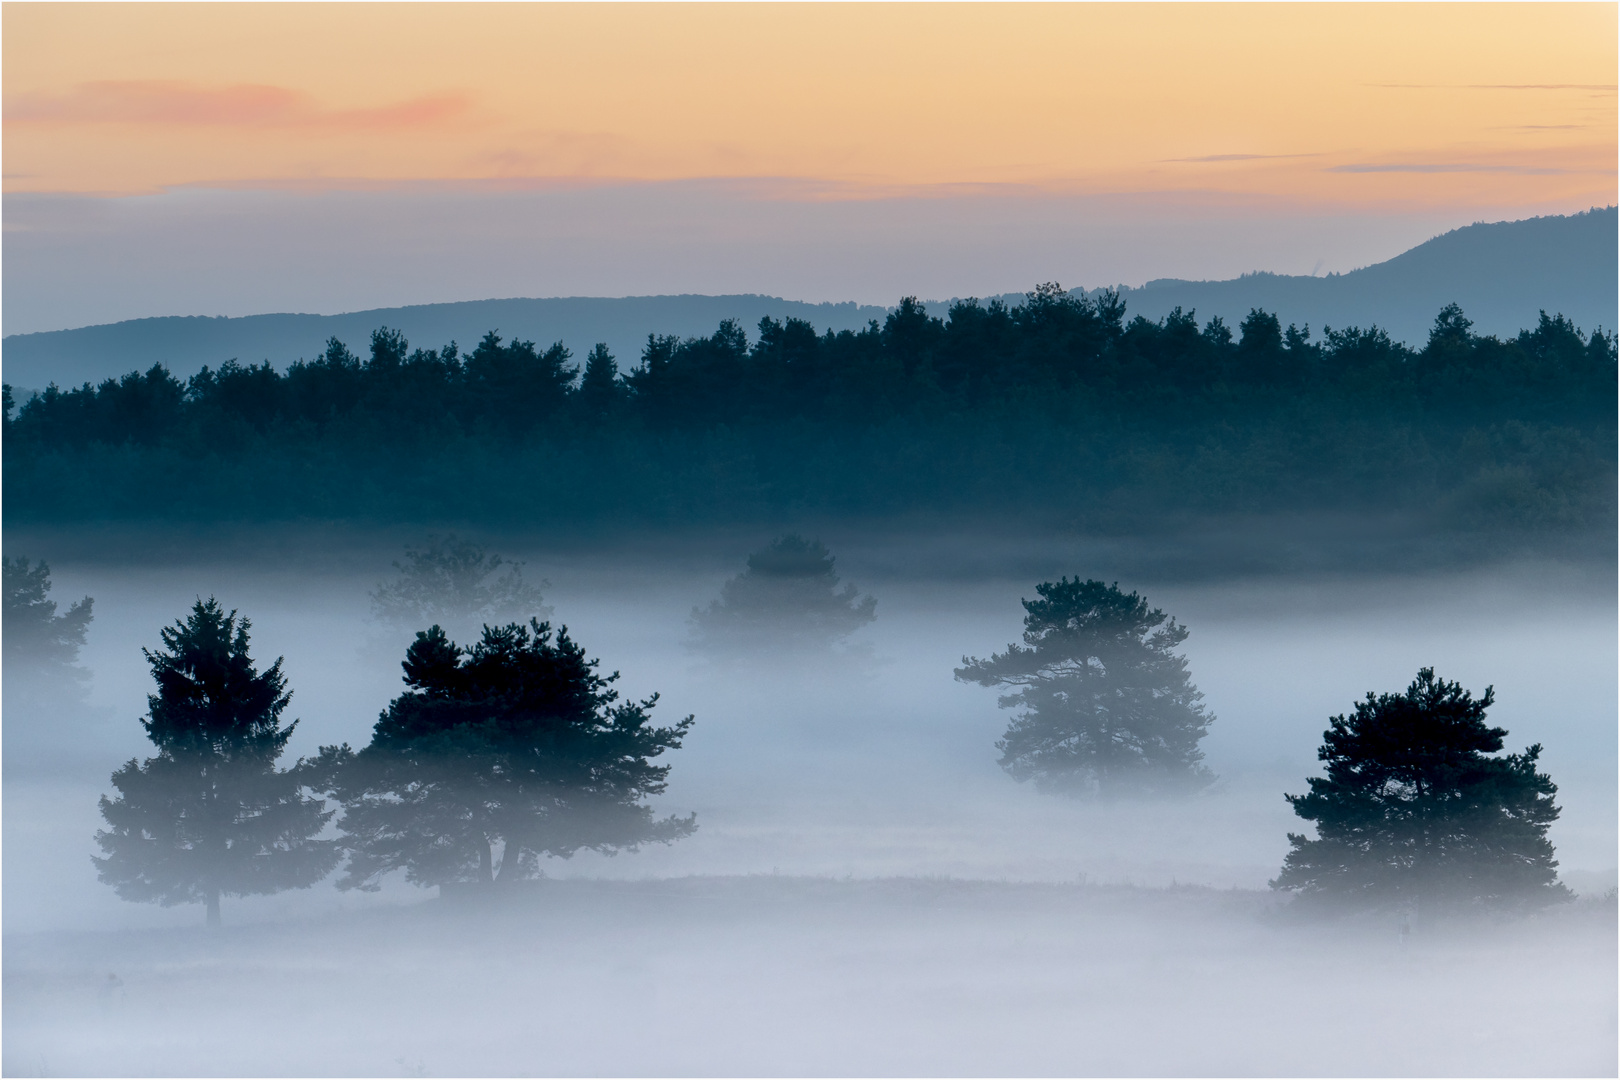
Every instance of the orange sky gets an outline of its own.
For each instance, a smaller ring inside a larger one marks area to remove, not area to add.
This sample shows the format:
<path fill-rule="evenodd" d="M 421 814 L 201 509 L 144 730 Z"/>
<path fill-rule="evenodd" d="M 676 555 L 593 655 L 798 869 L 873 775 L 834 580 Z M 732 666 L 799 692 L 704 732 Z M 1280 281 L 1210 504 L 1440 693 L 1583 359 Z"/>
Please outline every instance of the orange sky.
<path fill-rule="evenodd" d="M 1354 208 L 1478 205 L 1576 209 L 1616 201 L 1616 4 L 1120 5 L 135 5 L 8 3 L 3 6 L 5 191 L 129 194 L 188 184 L 259 187 L 413 181 L 593 182 L 606 179 L 773 178 L 783 198 L 840 198 L 1006 184 L 1072 192 L 1185 191 Z"/>

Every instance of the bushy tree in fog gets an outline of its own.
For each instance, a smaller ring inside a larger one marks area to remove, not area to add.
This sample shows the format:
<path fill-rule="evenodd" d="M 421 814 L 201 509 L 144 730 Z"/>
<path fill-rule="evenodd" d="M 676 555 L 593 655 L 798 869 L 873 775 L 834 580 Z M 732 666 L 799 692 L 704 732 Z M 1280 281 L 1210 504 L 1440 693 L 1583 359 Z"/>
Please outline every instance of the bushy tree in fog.
<path fill-rule="evenodd" d="M 748 557 L 746 571 L 723 584 L 720 598 L 704 609 L 693 609 L 690 620 L 697 646 L 733 650 L 759 650 L 781 648 L 826 648 L 841 642 L 857 630 L 875 620 L 876 598 L 859 596 L 854 584 L 840 586 L 834 558 L 820 541 L 810 541 L 788 533 Z"/>
<path fill-rule="evenodd" d="M 297 722 L 282 725 L 280 718 L 290 699 L 279 660 L 261 674 L 247 651 L 249 622 L 211 599 L 197 602 L 187 619 L 161 631 L 162 650 L 143 650 L 158 686 L 142 724 L 159 754 L 140 763 L 133 759 L 111 776 L 119 797 L 99 800 L 107 828 L 95 834 L 104 857 L 94 858 L 101 879 L 125 899 L 163 904 L 206 903 L 208 924 L 218 925 L 220 896 L 257 895 L 310 886 L 331 872 L 339 857 L 336 842 L 318 838 L 334 812 L 304 792 L 302 761 L 290 771 L 275 767 Z"/>
<path fill-rule="evenodd" d="M 47 597 L 51 588 L 49 567 L 43 560 L 31 566 L 29 558 L 0 557 L 3 574 L 3 662 L 5 679 L 22 678 L 73 687 L 88 677 L 88 672 L 77 664 L 79 650 L 83 647 L 92 617 L 93 599 L 87 596 L 73 604 L 66 613 L 58 614 L 58 605 Z"/>
<path fill-rule="evenodd" d="M 583 848 L 609 853 L 651 842 L 671 842 L 695 830 L 695 817 L 656 819 L 642 800 L 663 792 L 670 767 L 650 760 L 679 747 L 694 718 L 689 716 L 671 727 L 653 727 L 649 717 L 658 697 L 623 703 L 611 686 L 618 674 L 603 676 L 564 630 L 533 622 L 485 628 L 477 645 L 459 647 L 437 626 L 418 634 L 403 663 L 407 689 L 378 720 L 370 744 L 356 754 L 346 746 L 323 748 L 319 763 L 327 787 L 344 802 L 341 826 L 350 861 L 339 887 L 374 889 L 382 876 L 397 869 L 418 885 L 505 883 L 537 874 L 540 855 L 566 857 Z"/>
<path fill-rule="evenodd" d="M 1200 788 L 1214 778 L 1203 766 L 1199 744 L 1213 718 L 1201 705 L 1202 695 L 1190 680 L 1186 660 L 1173 651 L 1188 635 L 1188 630 L 1137 595 L 1096 580 L 1065 579 L 1036 586 L 1039 599 L 1021 601 L 1026 611 L 1024 641 L 986 659 L 966 658 L 954 674 L 961 681 L 1016 689 L 998 699 L 1002 708 L 1018 710 L 998 745 L 1001 766 L 1018 781 L 1033 781 L 1039 789 L 1075 795 Z"/>
<path fill-rule="evenodd" d="M 1559 814 L 1551 777 L 1536 770 L 1541 745 L 1531 745 L 1524 753 L 1499 756 L 1507 731 L 1486 725 L 1485 714 L 1494 701 L 1491 687 L 1477 700 L 1458 683 L 1436 678 L 1433 668 L 1423 668 L 1403 694 L 1368 694 L 1352 713 L 1331 717 L 1319 754 L 1328 775 L 1309 778 L 1309 793 L 1285 796 L 1299 816 L 1316 824 L 1317 839 L 1289 833 L 1291 850 L 1272 888 L 1295 891 L 1309 900 L 1353 906 L 1374 906 L 1432 901 L 1533 907 L 1568 898 L 1568 892 L 1557 880 L 1553 847 L 1545 835 Z"/>
<path fill-rule="evenodd" d="M 487 553 L 481 545 L 452 535 L 431 536 L 424 547 L 407 546 L 405 560 L 392 563 L 399 573 L 392 581 L 380 584 L 371 595 L 373 615 L 377 620 L 397 627 L 418 627 L 429 624 L 454 625 L 469 621 L 499 622 L 549 615 L 551 609 L 544 605 L 540 588 L 522 580 L 522 563 L 509 563 L 497 554 Z"/>

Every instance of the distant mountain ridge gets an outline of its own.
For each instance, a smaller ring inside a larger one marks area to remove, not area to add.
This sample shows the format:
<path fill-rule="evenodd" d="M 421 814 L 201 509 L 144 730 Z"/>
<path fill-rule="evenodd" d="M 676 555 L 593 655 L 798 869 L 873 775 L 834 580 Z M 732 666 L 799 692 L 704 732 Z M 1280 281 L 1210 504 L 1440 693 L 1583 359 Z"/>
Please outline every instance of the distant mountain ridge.
<path fill-rule="evenodd" d="M 373 330 L 384 325 L 404 333 L 414 347 L 436 348 L 453 341 L 470 351 L 487 331 L 496 330 L 504 340 L 532 340 L 543 346 L 563 340 L 581 361 L 595 343 L 606 342 L 624 370 L 637 363 L 648 334 L 710 335 L 724 318 L 736 319 L 751 331 L 763 316 L 804 318 L 822 329 L 858 329 L 886 314 L 885 307 L 853 303 L 809 303 L 751 294 L 715 296 L 682 295 L 611 298 L 513 298 L 383 308 L 333 315 L 283 313 L 236 317 L 172 316 L 131 320 L 75 329 L 6 336 L 0 344 L 0 366 L 7 384 L 38 390 L 51 382 L 64 386 L 105 379 L 162 363 L 181 378 L 233 358 L 245 363 L 267 361 L 280 368 L 298 359 L 319 356 L 329 338 L 336 337 L 364 356 Z"/>
<path fill-rule="evenodd" d="M 1377 324 L 1397 339 L 1420 347 L 1438 311 L 1448 303 L 1459 303 L 1480 333 L 1507 335 L 1535 325 L 1540 311 L 1564 314 L 1583 330 L 1614 329 L 1620 320 L 1620 217 L 1614 206 L 1569 215 L 1470 225 L 1438 236 L 1387 261 L 1339 275 L 1316 277 L 1256 273 L 1225 281 L 1203 282 L 1163 279 L 1121 290 L 1129 314 L 1160 318 L 1174 308 L 1195 309 L 1201 322 L 1218 315 L 1233 329 L 1252 307 L 1277 313 L 1284 323 L 1309 324 L 1313 330 Z"/>
<path fill-rule="evenodd" d="M 453 340 L 470 349 L 487 330 L 545 345 L 561 339 L 580 358 L 598 341 L 607 343 L 624 369 L 636 363 L 648 333 L 694 336 L 711 333 L 722 319 L 734 318 L 751 332 L 761 317 L 806 319 L 820 330 L 859 329 L 889 309 L 853 303 L 810 303 L 748 294 L 586 298 L 502 299 L 375 309 L 334 315 L 272 314 L 238 317 L 165 317 L 6 337 L 0 345 L 4 381 L 24 389 L 96 381 L 161 362 L 182 377 L 234 357 L 245 363 L 266 360 L 278 366 L 319 353 L 328 337 L 338 337 L 363 354 L 371 332 L 382 324 L 401 331 L 417 346 L 436 347 Z M 1534 325 L 1540 311 L 1564 314 L 1585 331 L 1620 325 L 1620 216 L 1613 206 L 1570 215 L 1476 224 L 1450 231 L 1387 261 L 1343 274 L 1317 277 L 1256 273 L 1225 281 L 1153 280 L 1138 288 L 1121 288 L 1128 314 L 1158 319 L 1176 307 L 1195 311 L 1201 322 L 1219 315 L 1234 330 L 1251 308 L 1259 307 L 1320 334 L 1322 328 L 1378 325 L 1400 340 L 1421 346 L 1439 308 L 1456 301 L 1474 322 L 1476 332 L 1506 335 Z M 932 301 L 929 309 L 943 316 L 950 302 Z M 1005 302 L 1020 303 L 1023 294 L 1007 294 Z"/>

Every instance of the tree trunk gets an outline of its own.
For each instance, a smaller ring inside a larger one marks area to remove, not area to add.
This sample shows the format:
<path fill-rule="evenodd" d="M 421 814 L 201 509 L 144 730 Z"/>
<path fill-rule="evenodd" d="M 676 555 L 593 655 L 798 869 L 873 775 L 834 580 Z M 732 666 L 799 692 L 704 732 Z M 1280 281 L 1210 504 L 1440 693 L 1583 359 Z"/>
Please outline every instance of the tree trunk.
<path fill-rule="evenodd" d="M 217 927 L 221 926 L 220 905 L 220 891 L 215 887 L 209 891 L 206 902 L 207 908 L 206 922 L 209 927 Z"/>
<path fill-rule="evenodd" d="M 494 884 L 492 842 L 486 837 L 480 840 L 479 845 L 480 875 L 480 884 L 486 889 L 492 889 Z"/>
<path fill-rule="evenodd" d="M 497 886 L 508 887 L 518 880 L 518 866 L 521 855 L 521 845 L 515 840 L 509 838 L 504 841 L 501 862 L 496 880 Z"/>

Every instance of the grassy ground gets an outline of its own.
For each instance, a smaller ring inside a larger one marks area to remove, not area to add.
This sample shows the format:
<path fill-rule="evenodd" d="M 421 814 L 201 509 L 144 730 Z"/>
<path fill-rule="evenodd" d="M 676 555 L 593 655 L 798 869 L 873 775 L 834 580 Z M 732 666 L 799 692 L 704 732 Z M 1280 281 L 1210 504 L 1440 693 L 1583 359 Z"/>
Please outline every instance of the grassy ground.
<path fill-rule="evenodd" d="M 1391 917 L 1324 923 L 1299 920 L 1264 891 L 907 879 L 862 879 L 759 876 L 546 881 L 494 904 L 444 900 L 295 921 L 205 929 L 9 935 L 4 942 L 5 1075 L 1613 1075 L 1616 1069 L 1616 925 L 1613 898 L 1580 901 L 1530 919 L 1416 923 L 1405 941 Z"/>

